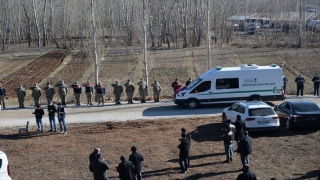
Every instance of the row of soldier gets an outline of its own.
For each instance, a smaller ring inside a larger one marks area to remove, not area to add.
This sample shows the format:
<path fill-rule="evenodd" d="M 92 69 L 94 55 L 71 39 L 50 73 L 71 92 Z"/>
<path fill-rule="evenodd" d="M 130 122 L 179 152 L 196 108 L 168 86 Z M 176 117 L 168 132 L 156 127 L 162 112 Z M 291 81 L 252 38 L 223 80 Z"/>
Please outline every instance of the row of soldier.
<path fill-rule="evenodd" d="M 85 89 L 85 92 L 87 100 L 87 105 L 93 105 L 92 100 L 93 94 L 93 90 L 96 89 L 97 99 L 98 105 L 104 105 L 104 101 L 106 92 L 106 88 L 102 84 L 101 82 L 94 86 L 89 82 L 91 81 L 87 81 L 81 85 L 77 82 L 76 82 L 70 86 L 73 89 L 75 101 L 75 105 L 79 106 L 81 103 L 82 85 Z M 35 84 L 29 88 L 32 92 L 32 96 L 34 100 L 34 105 L 40 105 L 40 98 L 42 94 L 42 90 L 44 89 L 48 105 L 52 100 L 53 102 L 53 97 L 56 92 L 55 91 L 54 87 L 58 87 L 58 92 L 62 105 L 66 105 L 66 98 L 69 90 L 67 85 L 62 80 L 53 86 L 49 83 L 42 89 Z M 133 103 L 133 98 L 135 90 L 134 85 L 129 78 L 124 85 L 126 89 L 125 90 L 127 97 L 128 104 Z M 115 97 L 115 104 L 120 104 L 121 95 L 123 92 L 123 86 L 117 81 L 111 85 L 113 88 L 113 93 Z M 19 108 L 24 108 L 24 100 L 27 93 L 26 92 L 25 87 L 24 89 L 20 83 L 19 87 L 14 89 L 17 95 L 19 104 Z M 137 84 L 139 87 L 139 92 L 141 103 L 146 103 L 146 96 L 147 86 L 145 81 L 141 78 Z M 161 91 L 161 87 L 157 80 L 152 84 L 153 90 L 154 102 L 159 102 L 160 93 Z"/>

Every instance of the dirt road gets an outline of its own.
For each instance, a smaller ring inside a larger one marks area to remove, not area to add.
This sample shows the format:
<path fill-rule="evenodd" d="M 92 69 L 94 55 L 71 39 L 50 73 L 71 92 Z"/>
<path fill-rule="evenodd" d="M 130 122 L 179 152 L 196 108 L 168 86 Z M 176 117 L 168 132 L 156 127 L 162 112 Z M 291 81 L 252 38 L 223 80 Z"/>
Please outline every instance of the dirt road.
<path fill-rule="evenodd" d="M 107 103 L 103 106 L 94 105 L 92 106 L 83 105 L 79 107 L 72 105 L 67 105 L 67 123 L 83 123 L 106 122 L 126 121 L 140 119 L 149 119 L 151 120 L 167 118 L 183 118 L 205 116 L 220 116 L 223 109 L 231 104 L 209 105 L 196 109 L 188 109 L 184 107 L 176 105 L 170 100 L 166 100 L 159 103 L 150 102 L 143 104 L 138 102 L 134 104 L 128 104 L 124 103 L 121 105 L 114 105 L 114 103 Z M 3 109 L 0 113 L 0 128 L 11 126 L 24 126 L 28 120 L 31 126 L 36 126 L 34 115 L 32 113 L 34 108 L 30 106 L 25 109 L 20 109 L 15 107 Z M 303 98 L 294 96 L 288 96 L 286 100 L 303 99 L 307 99 L 315 102 L 320 106 L 320 98 L 316 98 L 313 96 L 304 96 Z M 45 115 L 43 121 L 45 125 L 49 124 L 46 111 L 45 109 Z M 271 102 L 276 105 L 280 104 L 281 101 Z"/>

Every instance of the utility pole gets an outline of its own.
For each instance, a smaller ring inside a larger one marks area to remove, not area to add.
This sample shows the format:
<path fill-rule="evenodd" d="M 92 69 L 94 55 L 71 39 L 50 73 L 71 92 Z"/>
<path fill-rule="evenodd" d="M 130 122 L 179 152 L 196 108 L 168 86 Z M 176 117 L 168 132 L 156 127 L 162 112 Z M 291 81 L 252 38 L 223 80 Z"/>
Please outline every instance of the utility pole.
<path fill-rule="evenodd" d="M 146 15 L 146 8 L 147 10 L 145 0 L 141 0 L 143 1 L 143 23 L 144 39 L 144 46 L 143 50 L 144 54 L 144 63 L 145 71 L 146 87 L 146 96 L 148 96 L 148 75 L 147 58 L 147 25 L 146 18 L 147 20 Z"/>
<path fill-rule="evenodd" d="M 211 55 L 210 48 L 211 50 L 210 43 L 211 38 L 210 27 L 210 5 L 209 7 L 210 3 L 210 0 L 207 0 L 207 29 L 208 37 L 207 35 L 208 40 L 207 38 L 208 48 L 208 70 L 212 69 L 211 68 Z"/>
<path fill-rule="evenodd" d="M 299 31 L 298 44 L 298 48 L 301 48 L 302 44 L 301 40 L 302 42 L 302 0 L 300 0 L 299 3 L 299 12 L 300 10 L 299 19 Z"/>
<path fill-rule="evenodd" d="M 93 41 L 94 52 L 95 64 L 95 83 L 97 86 L 98 82 L 98 77 L 99 71 L 98 66 L 99 68 L 98 57 L 97 49 L 96 34 L 96 30 L 95 23 L 94 12 L 95 14 L 94 7 L 94 0 L 92 0 L 90 1 L 91 13 L 91 21 L 92 25 Z M 96 96 L 95 101 L 97 101 L 97 93 Z"/>

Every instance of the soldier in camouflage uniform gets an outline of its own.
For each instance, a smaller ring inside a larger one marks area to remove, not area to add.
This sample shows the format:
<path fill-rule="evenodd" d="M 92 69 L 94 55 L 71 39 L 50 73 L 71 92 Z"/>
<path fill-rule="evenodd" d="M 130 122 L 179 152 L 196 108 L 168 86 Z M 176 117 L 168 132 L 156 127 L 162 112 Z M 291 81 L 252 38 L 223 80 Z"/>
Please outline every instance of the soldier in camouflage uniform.
<path fill-rule="evenodd" d="M 145 98 L 146 94 L 146 90 L 147 86 L 146 87 L 146 83 L 141 77 L 140 82 L 137 83 L 138 86 L 139 84 L 139 92 L 141 100 L 141 103 L 146 103 Z"/>
<path fill-rule="evenodd" d="M 37 85 L 38 84 L 33 84 L 35 85 L 31 87 L 28 89 L 32 90 L 32 96 L 34 99 L 35 106 L 40 105 L 40 98 L 42 93 L 41 90 Z"/>
<path fill-rule="evenodd" d="M 18 99 L 19 104 L 19 108 L 25 108 L 24 103 L 24 99 L 26 95 L 26 90 L 21 86 L 23 85 L 19 84 L 19 87 L 14 89 L 16 92 Z"/>
<path fill-rule="evenodd" d="M 154 82 L 151 86 L 153 87 L 154 102 L 159 102 L 160 93 L 161 91 L 161 87 L 157 80 L 155 81 Z"/>
<path fill-rule="evenodd" d="M 70 86 L 73 88 L 75 99 L 75 105 L 78 106 L 76 105 L 80 106 L 81 96 L 82 91 L 82 87 L 77 83 L 79 82 L 76 82 Z"/>
<path fill-rule="evenodd" d="M 61 105 L 66 105 L 66 97 L 68 93 L 68 87 L 65 83 L 64 85 L 64 81 L 62 80 L 56 84 L 55 87 L 58 87 L 58 94 L 60 95 Z"/>
<path fill-rule="evenodd" d="M 115 99 L 116 103 L 114 104 L 121 104 L 120 101 L 121 95 L 123 91 L 122 85 L 118 83 L 120 82 L 118 81 L 117 80 L 115 84 L 111 84 L 112 87 L 113 85 L 114 89 L 113 94 L 115 95 Z"/>
<path fill-rule="evenodd" d="M 130 79 L 128 79 L 124 86 L 126 87 L 126 92 L 128 103 L 129 105 L 129 103 L 133 103 L 133 101 L 132 101 L 135 89 L 134 85 L 133 84 Z"/>
<path fill-rule="evenodd" d="M 46 94 L 46 97 L 48 105 L 53 101 L 53 97 L 55 93 L 54 87 L 51 86 L 50 83 L 47 83 L 47 86 L 42 89 L 45 90 Z"/>
<path fill-rule="evenodd" d="M 97 98 L 98 104 L 99 106 L 101 102 L 103 106 L 104 104 L 104 96 L 106 92 L 106 90 L 104 86 L 103 87 L 102 83 L 99 82 L 98 85 L 95 86 L 94 89 L 95 87 L 97 94 Z"/>

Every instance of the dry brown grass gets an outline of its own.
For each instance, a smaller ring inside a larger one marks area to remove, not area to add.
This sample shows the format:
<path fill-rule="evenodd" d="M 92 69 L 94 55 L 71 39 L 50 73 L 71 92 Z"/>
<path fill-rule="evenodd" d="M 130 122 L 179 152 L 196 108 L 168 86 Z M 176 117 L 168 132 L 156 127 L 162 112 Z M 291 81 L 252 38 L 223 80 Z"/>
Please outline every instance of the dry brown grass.
<path fill-rule="evenodd" d="M 110 179 L 118 179 L 115 167 L 118 163 L 121 155 L 129 156 L 131 146 L 135 145 L 144 156 L 143 169 L 143 175 L 145 179 L 235 179 L 240 172 L 241 163 L 239 155 L 235 153 L 234 161 L 228 164 L 222 163 L 225 159 L 223 143 L 220 138 L 222 125 L 220 117 L 200 117 L 187 119 L 171 119 L 152 121 L 113 122 L 89 124 L 68 124 L 69 130 L 67 135 L 62 135 L 58 133 L 48 133 L 38 134 L 32 133 L 31 137 L 17 138 L 17 132 L 11 129 L 3 129 L 1 135 L 1 147 L 8 155 L 13 179 L 61 179 L 87 180 L 93 176 L 88 169 L 88 156 L 95 147 L 100 147 L 103 156 L 112 168 L 108 172 Z M 253 153 L 250 158 L 252 171 L 256 173 L 259 180 L 267 180 L 273 177 L 280 179 L 315 179 L 319 172 L 319 161 L 320 156 L 319 147 L 319 130 L 288 131 L 282 126 L 278 132 L 251 133 L 253 140 Z M 181 127 L 185 127 L 188 131 L 192 132 L 191 165 L 190 171 L 186 175 L 176 174 L 179 170 L 177 145 Z"/>

